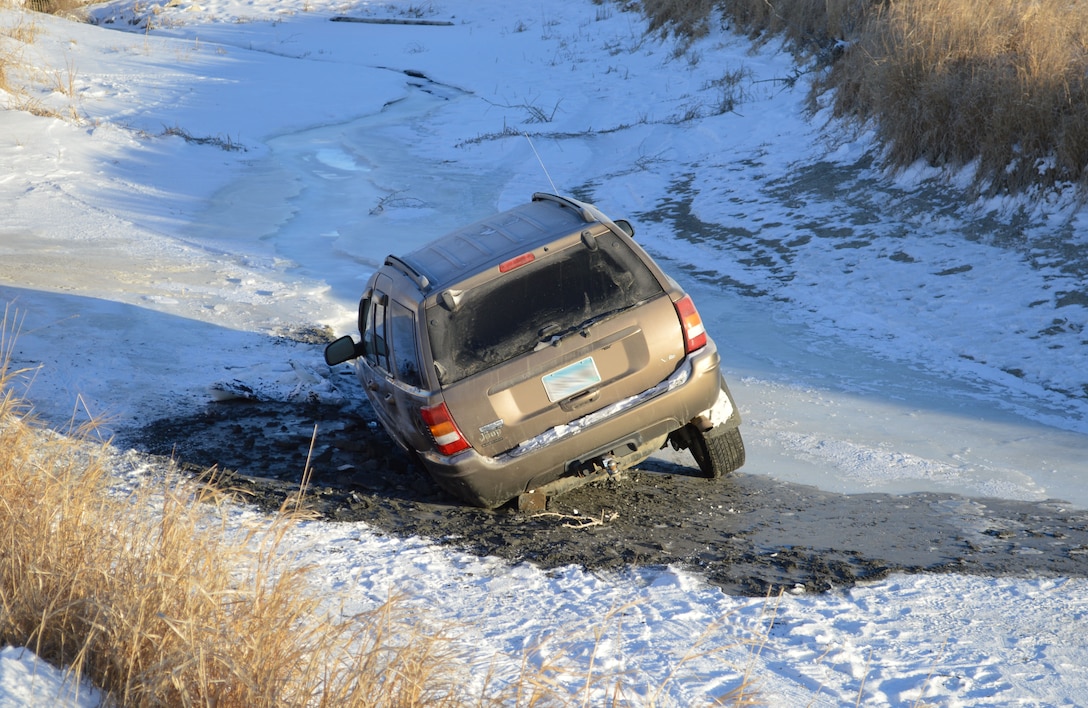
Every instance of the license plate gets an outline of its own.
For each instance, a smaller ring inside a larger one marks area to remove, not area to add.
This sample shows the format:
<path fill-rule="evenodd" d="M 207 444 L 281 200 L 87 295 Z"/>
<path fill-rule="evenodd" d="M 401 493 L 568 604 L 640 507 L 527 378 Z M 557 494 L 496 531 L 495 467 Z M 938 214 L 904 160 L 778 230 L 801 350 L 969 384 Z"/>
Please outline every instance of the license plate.
<path fill-rule="evenodd" d="M 601 377 L 591 356 L 542 377 L 542 382 L 550 401 L 554 402 L 562 400 L 591 387 L 596 384 L 601 382 Z"/>

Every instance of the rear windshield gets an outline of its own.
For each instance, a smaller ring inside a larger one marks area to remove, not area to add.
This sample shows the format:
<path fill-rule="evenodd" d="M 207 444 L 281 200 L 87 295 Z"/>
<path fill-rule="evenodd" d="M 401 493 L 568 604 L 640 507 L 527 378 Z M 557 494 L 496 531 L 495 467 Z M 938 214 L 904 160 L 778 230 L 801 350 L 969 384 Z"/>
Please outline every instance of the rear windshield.
<path fill-rule="evenodd" d="M 662 286 L 643 262 L 621 239 L 609 232 L 597 238 L 598 248 L 590 251 L 581 241 L 561 251 L 539 257 L 533 262 L 466 292 L 453 312 L 438 304 L 428 310 L 429 336 L 440 384 L 447 385 L 534 350 L 539 343 L 575 332 L 595 320 L 603 319 L 662 294 Z"/>

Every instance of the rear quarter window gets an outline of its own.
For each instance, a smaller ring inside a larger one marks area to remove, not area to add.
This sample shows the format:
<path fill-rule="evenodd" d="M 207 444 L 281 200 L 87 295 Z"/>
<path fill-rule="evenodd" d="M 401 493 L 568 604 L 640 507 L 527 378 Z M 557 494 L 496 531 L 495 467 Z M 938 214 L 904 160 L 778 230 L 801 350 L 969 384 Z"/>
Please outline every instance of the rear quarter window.
<path fill-rule="evenodd" d="M 452 312 L 440 305 L 432 306 L 427 312 L 429 336 L 440 382 L 447 385 L 534 350 L 538 343 L 577 328 L 588 321 L 608 316 L 637 305 L 663 293 L 662 286 L 643 262 L 622 239 L 609 232 L 597 238 L 598 248 L 592 251 L 579 241 L 564 249 L 538 258 L 532 263 L 493 279 L 487 283 L 464 293 L 457 308 Z"/>
<path fill-rule="evenodd" d="M 366 358 L 369 363 L 388 371 L 388 348 L 386 340 L 385 308 L 386 296 L 376 292 L 369 302 L 365 313 L 366 325 L 363 334 L 364 349 Z"/>
<path fill-rule="evenodd" d="M 392 372 L 397 380 L 409 386 L 416 387 L 422 387 L 421 371 L 419 361 L 415 320 L 410 310 L 399 302 L 393 301 L 389 309 L 389 325 L 392 348 Z"/>

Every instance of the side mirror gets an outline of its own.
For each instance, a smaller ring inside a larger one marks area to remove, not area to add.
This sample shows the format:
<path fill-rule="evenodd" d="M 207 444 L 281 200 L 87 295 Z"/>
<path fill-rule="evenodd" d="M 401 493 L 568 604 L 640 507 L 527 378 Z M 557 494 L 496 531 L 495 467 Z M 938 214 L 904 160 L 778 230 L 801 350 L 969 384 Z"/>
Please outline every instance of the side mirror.
<path fill-rule="evenodd" d="M 627 220 L 623 219 L 619 219 L 614 222 L 620 229 L 630 237 L 633 238 L 635 232 L 633 226 Z"/>
<path fill-rule="evenodd" d="M 351 336 L 344 336 L 327 345 L 325 349 L 324 356 L 326 362 L 330 367 L 357 358 L 358 354 L 356 344 Z"/>

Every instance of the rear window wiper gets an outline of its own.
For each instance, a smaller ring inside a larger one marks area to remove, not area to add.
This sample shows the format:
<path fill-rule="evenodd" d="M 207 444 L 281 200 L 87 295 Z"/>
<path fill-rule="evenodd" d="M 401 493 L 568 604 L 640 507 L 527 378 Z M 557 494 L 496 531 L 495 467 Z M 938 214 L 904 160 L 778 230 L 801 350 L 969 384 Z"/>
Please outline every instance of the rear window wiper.
<path fill-rule="evenodd" d="M 595 324 L 636 306 L 638 303 L 625 305 L 593 316 L 574 326 L 563 329 L 556 323 L 547 324 L 539 330 L 540 343 L 556 345 L 574 333 L 580 333 L 588 337 L 588 329 Z"/>

